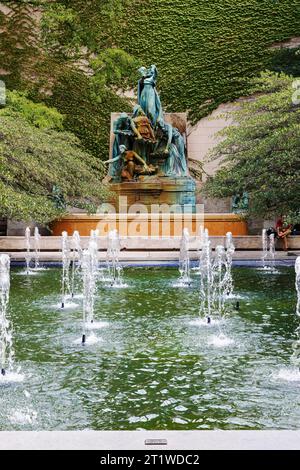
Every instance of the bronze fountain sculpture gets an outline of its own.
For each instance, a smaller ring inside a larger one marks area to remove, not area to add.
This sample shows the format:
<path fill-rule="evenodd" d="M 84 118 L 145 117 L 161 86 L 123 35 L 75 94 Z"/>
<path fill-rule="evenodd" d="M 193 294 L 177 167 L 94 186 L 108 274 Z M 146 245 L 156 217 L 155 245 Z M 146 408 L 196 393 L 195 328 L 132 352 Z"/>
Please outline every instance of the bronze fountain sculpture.
<path fill-rule="evenodd" d="M 112 188 L 120 195 L 127 195 L 129 205 L 138 201 L 148 207 L 153 203 L 177 204 L 180 206 L 189 205 L 193 208 L 195 204 L 195 183 L 188 171 L 185 138 L 184 132 L 170 123 L 170 115 L 164 115 L 160 99 L 156 87 L 158 73 L 155 65 L 151 65 L 150 69 L 142 66 L 139 70 L 141 77 L 138 83 L 138 104 L 134 107 L 132 116 L 122 112 L 113 124 L 113 141 L 111 158 L 104 163 L 109 164 L 108 179 Z"/>

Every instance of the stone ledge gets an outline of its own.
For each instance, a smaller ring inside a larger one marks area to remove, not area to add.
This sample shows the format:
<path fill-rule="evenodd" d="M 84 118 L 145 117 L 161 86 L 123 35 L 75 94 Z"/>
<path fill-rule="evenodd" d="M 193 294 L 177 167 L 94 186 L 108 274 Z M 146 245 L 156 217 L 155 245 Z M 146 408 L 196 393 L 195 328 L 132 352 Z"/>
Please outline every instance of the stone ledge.
<path fill-rule="evenodd" d="M 122 262 L 159 262 L 178 262 L 179 258 L 179 250 L 167 251 L 146 251 L 148 250 L 140 251 L 130 251 L 121 251 L 118 259 Z M 235 251 L 233 258 L 234 261 L 245 261 L 250 260 L 261 261 L 261 251 Z M 52 251 L 50 252 L 40 252 L 39 258 L 41 262 L 61 262 L 62 256 L 60 251 Z M 289 256 L 285 252 L 281 251 L 276 253 L 276 261 L 294 261 L 296 256 L 300 255 L 300 251 L 296 252 L 293 252 L 293 255 Z M 10 257 L 13 262 L 24 262 L 26 253 L 21 251 L 19 252 L 7 251 Z M 190 251 L 190 261 L 199 261 L 199 253 L 196 251 Z M 106 251 L 104 250 L 98 252 L 98 258 L 100 262 L 106 262 Z"/>
<path fill-rule="evenodd" d="M 121 250 L 147 251 L 156 250 L 164 251 L 179 250 L 181 237 L 120 237 Z M 26 242 L 24 237 L 0 237 L 0 252 L 7 251 L 9 252 L 26 251 Z M 262 245 L 260 236 L 235 236 L 234 243 L 237 251 L 242 250 L 261 250 Z M 40 241 L 41 251 L 59 251 L 61 248 L 61 236 L 43 236 Z M 300 236 L 292 236 L 288 238 L 290 250 L 300 250 Z M 191 237 L 190 242 L 190 251 L 197 251 L 200 244 L 200 237 Z M 225 236 L 210 237 L 213 249 L 220 244 L 224 244 Z M 106 250 L 107 246 L 107 237 L 103 236 L 99 238 L 99 250 Z M 82 247 L 87 248 L 90 237 L 83 236 L 81 239 Z M 282 250 L 282 242 L 278 241 L 276 245 L 277 250 Z"/>

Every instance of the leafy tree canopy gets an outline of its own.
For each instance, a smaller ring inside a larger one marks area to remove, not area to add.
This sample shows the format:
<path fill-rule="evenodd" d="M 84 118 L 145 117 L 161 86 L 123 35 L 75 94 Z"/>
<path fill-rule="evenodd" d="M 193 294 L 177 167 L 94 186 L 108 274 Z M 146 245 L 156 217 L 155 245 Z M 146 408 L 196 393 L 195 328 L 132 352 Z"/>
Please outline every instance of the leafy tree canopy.
<path fill-rule="evenodd" d="M 46 223 L 62 215 L 66 211 L 55 202 L 53 191 L 54 187 L 58 188 L 60 195 L 68 205 L 84 208 L 89 211 L 95 210 L 107 194 L 101 182 L 103 175 L 103 166 L 100 161 L 82 150 L 80 142 L 73 134 L 62 131 L 63 117 L 54 109 L 48 108 L 42 104 L 35 104 L 22 95 L 15 92 L 9 92 L 7 106 L 0 111 L 0 215 L 11 219 L 28 221 L 32 219 L 40 223 Z"/>
<path fill-rule="evenodd" d="M 24 93 L 19 93 L 15 91 L 8 93 L 8 106 L 1 110 L 1 116 L 12 116 L 15 114 L 17 118 L 21 116 L 31 125 L 42 129 L 50 129 L 63 130 L 63 116 L 54 108 L 50 108 L 42 103 L 35 103 L 28 99 Z"/>
<path fill-rule="evenodd" d="M 300 93 L 295 89 L 296 80 L 286 75 L 266 72 L 259 79 L 252 82 L 252 98 L 240 104 L 233 114 L 235 124 L 225 128 L 219 134 L 225 139 L 211 152 L 210 159 L 223 158 L 222 166 L 213 177 L 209 178 L 204 188 L 207 195 L 215 197 L 222 197 L 231 196 L 247 191 L 250 197 L 250 213 L 265 217 L 284 214 L 293 222 L 300 221 Z"/>
<path fill-rule="evenodd" d="M 158 85 L 165 110 L 172 112 L 187 111 L 193 124 L 224 102 L 230 101 L 248 92 L 248 78 L 270 67 L 277 71 L 283 70 L 297 75 L 299 59 L 296 50 L 273 50 L 272 45 L 299 35 L 299 0 L 248 0 L 245 5 L 244 0 L 216 0 L 212 2 L 205 0 L 81 0 L 0 0 L 0 77 L 5 80 L 8 88 L 30 91 L 30 97 L 35 101 L 42 101 L 54 106 L 66 116 L 65 127 L 79 137 L 88 151 L 103 159 L 108 158 L 110 113 L 114 111 L 127 110 L 128 102 L 119 92 L 136 86 L 138 66 L 154 63 L 158 66 L 160 75 Z M 3 4 L 9 7 L 10 14 L 3 14 L 1 8 Z M 84 83 L 84 90 L 78 85 Z M 73 79 L 76 71 L 78 79 Z"/>

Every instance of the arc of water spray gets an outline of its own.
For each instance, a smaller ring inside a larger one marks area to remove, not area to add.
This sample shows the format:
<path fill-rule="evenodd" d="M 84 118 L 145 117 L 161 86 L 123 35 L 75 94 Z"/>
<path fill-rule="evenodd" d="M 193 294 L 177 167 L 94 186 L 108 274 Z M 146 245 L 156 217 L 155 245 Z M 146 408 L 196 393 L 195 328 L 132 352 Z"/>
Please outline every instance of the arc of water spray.
<path fill-rule="evenodd" d="M 267 261 L 269 257 L 269 262 L 271 270 L 274 271 L 275 269 L 275 258 L 276 254 L 275 239 L 275 234 L 273 233 L 268 236 L 267 231 L 268 230 L 264 229 L 262 231 L 262 260 L 263 268 L 267 270 Z"/>
<path fill-rule="evenodd" d="M 234 287 L 233 285 L 232 268 L 233 256 L 235 251 L 235 247 L 233 241 L 232 233 L 231 232 L 227 232 L 225 241 L 226 255 L 226 276 L 225 280 L 226 286 L 226 293 L 228 297 L 232 296 Z"/>
<path fill-rule="evenodd" d="M 97 229 L 95 230 L 91 230 L 90 238 L 89 243 L 89 248 L 92 253 L 93 259 L 93 267 L 96 272 L 98 269 L 98 258 L 99 238 L 99 230 Z"/>
<path fill-rule="evenodd" d="M 233 256 L 235 250 L 231 232 L 226 233 L 225 246 L 219 245 L 216 247 L 214 259 L 212 255 L 211 242 L 206 228 L 203 235 L 202 249 L 200 259 L 200 311 L 206 316 L 208 323 L 210 323 L 212 314 L 219 316 L 223 316 L 226 312 L 226 299 L 232 295 L 233 289 L 233 281 L 231 272 Z"/>
<path fill-rule="evenodd" d="M 80 235 L 78 231 L 74 231 L 74 232 L 72 236 L 72 263 L 71 284 L 71 294 L 72 298 L 74 297 L 75 289 L 75 282 L 76 274 L 78 271 L 81 265 L 82 259 L 82 255 L 81 240 Z"/>
<path fill-rule="evenodd" d="M 262 231 L 262 260 L 263 268 L 267 267 L 266 266 L 266 261 L 268 254 L 268 240 L 267 231 L 268 230 L 264 229 Z"/>
<path fill-rule="evenodd" d="M 40 261 L 40 244 L 41 236 L 40 236 L 38 227 L 35 227 L 34 230 L 34 252 L 35 270 L 37 270 L 39 268 L 40 264 L 39 259 Z"/>
<path fill-rule="evenodd" d="M 270 261 L 270 265 L 273 272 L 275 269 L 275 236 L 273 232 L 269 237 L 269 247 Z"/>
<path fill-rule="evenodd" d="M 201 224 L 199 228 L 198 237 L 198 247 L 199 265 L 196 269 L 200 272 L 201 259 L 201 255 L 203 246 L 204 235 L 205 231 L 204 226 Z"/>
<path fill-rule="evenodd" d="M 123 285 L 122 276 L 122 267 L 119 260 L 120 250 L 121 248 L 119 235 L 117 229 L 110 231 L 108 235 L 107 260 L 107 265 L 108 275 L 111 280 L 111 287 L 119 287 Z"/>
<path fill-rule="evenodd" d="M 93 323 L 94 319 L 94 306 L 96 291 L 97 263 L 98 259 L 95 259 L 95 253 L 97 253 L 97 246 L 96 241 L 90 240 L 89 244 L 88 249 L 83 251 L 82 256 L 82 263 L 81 263 L 83 282 L 83 325 L 82 340 L 82 344 L 85 344 L 86 340 L 86 331 L 87 323 Z"/>
<path fill-rule="evenodd" d="M 206 317 L 209 324 L 211 320 L 212 308 L 212 295 L 213 279 L 212 270 L 211 247 L 211 243 L 209 239 L 208 229 L 205 229 L 203 235 L 201 256 L 200 257 L 200 311 L 204 313 Z"/>
<path fill-rule="evenodd" d="M 4 254 L 0 256 L 0 348 L 1 370 L 1 374 L 4 375 L 6 374 L 6 369 L 12 367 L 13 358 L 12 335 L 11 327 L 9 319 L 7 317 L 7 312 L 9 300 L 10 282 L 10 259 L 8 255 Z"/>
<path fill-rule="evenodd" d="M 291 358 L 291 363 L 298 368 L 298 371 L 300 371 L 300 327 L 299 324 L 296 330 L 296 340 L 293 342 L 292 346 L 293 352 Z M 298 317 L 300 317 L 300 256 L 298 256 L 295 263 L 295 286 L 297 297 L 296 312 L 295 312 Z"/>
<path fill-rule="evenodd" d="M 295 271 L 296 275 L 295 284 L 297 295 L 297 302 L 296 309 L 296 313 L 300 318 L 300 256 L 298 257 L 297 258 L 295 264 Z"/>
<path fill-rule="evenodd" d="M 180 282 L 186 285 L 190 285 L 191 281 L 190 274 L 190 269 L 189 246 L 189 238 L 190 238 L 188 229 L 184 227 L 182 234 L 182 236 L 180 244 L 179 267 L 180 277 Z"/>
<path fill-rule="evenodd" d="M 26 271 L 27 275 L 28 275 L 30 271 L 31 257 L 31 232 L 29 227 L 27 227 L 25 231 L 25 235 L 26 251 L 25 259 L 26 263 Z"/>
<path fill-rule="evenodd" d="M 213 277 L 215 282 L 213 282 L 214 287 L 213 292 L 213 301 L 217 306 L 217 310 L 221 316 L 224 311 L 225 302 L 227 286 L 226 287 L 227 272 L 226 253 L 223 245 L 217 245 L 215 252 L 215 258 L 213 266 Z"/>
<path fill-rule="evenodd" d="M 63 230 L 61 240 L 62 262 L 62 271 L 61 290 L 62 300 L 61 304 L 61 308 L 65 307 L 66 298 L 67 294 L 71 294 L 70 281 L 69 271 L 70 269 L 70 249 L 68 235 L 66 231 Z"/>

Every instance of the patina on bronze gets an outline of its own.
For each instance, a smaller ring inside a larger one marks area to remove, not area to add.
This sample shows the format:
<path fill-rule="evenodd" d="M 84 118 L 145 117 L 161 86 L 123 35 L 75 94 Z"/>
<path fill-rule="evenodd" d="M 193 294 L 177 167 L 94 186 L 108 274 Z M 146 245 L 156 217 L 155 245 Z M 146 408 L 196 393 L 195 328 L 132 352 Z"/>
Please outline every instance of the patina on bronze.
<path fill-rule="evenodd" d="M 113 136 L 111 148 L 111 158 L 104 163 L 109 163 L 108 178 L 112 189 L 120 196 L 127 196 L 129 205 L 139 202 L 149 209 L 152 204 L 165 204 L 183 206 L 189 205 L 192 212 L 195 207 L 195 183 L 189 174 L 187 163 L 186 138 L 186 122 L 184 126 L 177 114 L 164 114 L 156 87 L 158 71 L 153 64 L 150 68 L 143 67 L 139 69 L 141 77 L 138 83 L 138 104 L 134 107 L 132 115 L 121 113 L 113 122 Z"/>

